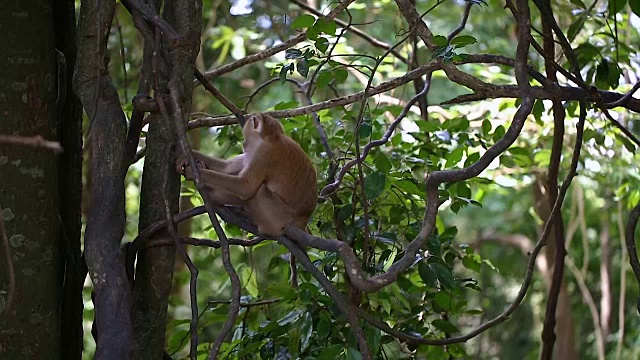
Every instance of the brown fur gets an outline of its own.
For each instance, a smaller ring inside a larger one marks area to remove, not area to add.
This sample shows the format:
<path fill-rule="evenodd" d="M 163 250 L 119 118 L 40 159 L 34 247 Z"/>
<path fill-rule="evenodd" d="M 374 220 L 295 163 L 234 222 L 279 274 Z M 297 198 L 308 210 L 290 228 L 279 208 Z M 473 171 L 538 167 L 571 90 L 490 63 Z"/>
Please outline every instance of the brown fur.
<path fill-rule="evenodd" d="M 206 185 L 211 199 L 219 204 L 240 206 L 246 210 L 250 218 L 258 227 L 260 233 L 273 236 L 283 235 L 285 224 L 292 223 L 299 228 L 304 229 L 316 205 L 317 199 L 316 173 L 311 162 L 302 149 L 296 142 L 285 134 L 281 125 L 276 119 L 264 114 L 256 114 L 248 118 L 243 128 L 244 142 L 244 153 L 228 160 L 218 159 L 193 151 L 198 161 L 203 181 Z M 185 157 L 181 155 L 176 162 L 176 169 L 188 179 L 193 179 L 193 173 Z"/>

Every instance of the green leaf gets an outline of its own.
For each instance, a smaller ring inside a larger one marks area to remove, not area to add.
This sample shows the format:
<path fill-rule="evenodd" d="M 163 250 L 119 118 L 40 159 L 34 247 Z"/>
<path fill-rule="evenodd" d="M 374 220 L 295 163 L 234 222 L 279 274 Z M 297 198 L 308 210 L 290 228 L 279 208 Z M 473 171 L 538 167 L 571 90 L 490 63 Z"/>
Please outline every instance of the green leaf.
<path fill-rule="evenodd" d="M 546 167 L 549 165 L 550 159 L 551 150 L 549 149 L 541 149 L 534 154 L 533 159 L 535 164 L 540 167 Z"/>
<path fill-rule="evenodd" d="M 436 305 L 441 308 L 441 310 L 447 311 L 451 309 L 452 303 L 452 299 L 450 294 L 445 291 L 440 291 L 435 294 L 433 299 L 435 304 Z"/>
<path fill-rule="evenodd" d="M 328 320 L 323 318 L 319 320 L 316 330 L 318 335 L 322 338 L 327 338 L 330 334 L 332 326 L 331 322 Z"/>
<path fill-rule="evenodd" d="M 504 126 L 500 125 L 495 129 L 493 136 L 494 143 L 498 141 L 504 136 L 505 132 Z"/>
<path fill-rule="evenodd" d="M 377 170 L 378 170 L 383 173 L 387 173 L 391 170 L 393 165 L 392 164 L 389 159 L 384 153 L 380 152 L 378 152 L 375 157 L 374 162 L 376 166 Z"/>
<path fill-rule="evenodd" d="M 279 79 L 282 85 L 283 84 L 286 82 L 288 67 L 290 64 L 286 64 L 288 65 L 283 66 L 279 74 Z"/>
<path fill-rule="evenodd" d="M 312 26 L 307 29 L 306 35 L 309 40 L 315 41 L 318 37 L 319 34 L 318 29 Z"/>
<path fill-rule="evenodd" d="M 316 29 L 320 32 L 324 33 L 328 35 L 335 35 L 335 34 L 337 27 L 336 22 L 333 20 L 329 20 L 329 21 L 323 18 L 319 18 L 314 26 L 315 30 Z"/>
<path fill-rule="evenodd" d="M 581 65 L 589 62 L 593 62 L 596 59 L 601 57 L 601 52 L 599 48 L 589 43 L 583 43 L 577 47 L 575 51 Z"/>
<path fill-rule="evenodd" d="M 535 100 L 534 105 L 532 110 L 532 114 L 533 114 L 535 119 L 540 123 L 542 115 L 544 111 L 544 104 L 542 100 Z"/>
<path fill-rule="evenodd" d="M 386 183 L 386 179 L 385 175 L 381 172 L 376 171 L 372 173 L 365 177 L 364 185 L 365 187 L 365 196 L 369 199 L 373 199 L 377 197 L 381 194 L 384 189 Z"/>
<path fill-rule="evenodd" d="M 415 123 L 422 132 L 432 132 L 436 131 L 440 129 L 438 123 L 434 121 L 429 121 L 419 120 L 415 122 Z"/>
<path fill-rule="evenodd" d="M 585 21 L 587 17 L 587 15 L 586 17 L 587 12 L 583 12 L 577 19 L 576 21 L 575 21 L 571 24 L 567 33 L 567 37 L 569 41 L 570 42 L 574 40 L 579 32 L 583 29 Z"/>
<path fill-rule="evenodd" d="M 446 156 L 446 162 L 445 167 L 449 168 L 450 167 L 454 166 L 460 162 L 464 153 L 464 148 L 460 147 L 458 147 Z"/>
<path fill-rule="evenodd" d="M 322 37 L 318 37 L 315 42 L 315 45 L 317 49 L 323 53 L 326 52 L 329 46 L 329 42 L 327 38 Z"/>
<path fill-rule="evenodd" d="M 477 152 L 475 152 L 468 155 L 465 161 L 464 166 L 467 167 L 473 164 L 479 160 L 480 156 L 481 155 Z"/>
<path fill-rule="evenodd" d="M 432 38 L 434 44 L 439 47 L 442 47 L 447 45 L 447 38 L 441 35 L 437 35 Z"/>
<path fill-rule="evenodd" d="M 516 164 L 523 167 L 527 167 L 531 165 L 531 161 L 530 152 L 523 148 L 519 147 L 513 147 L 508 150 Z"/>
<path fill-rule="evenodd" d="M 305 310 L 297 309 L 292 311 L 277 321 L 278 325 L 282 326 L 296 321 L 300 318 L 304 311 Z"/>
<path fill-rule="evenodd" d="M 470 199 L 472 195 L 471 189 L 467 183 L 465 182 L 459 182 L 455 184 L 456 188 L 456 192 L 458 196 L 466 199 Z"/>
<path fill-rule="evenodd" d="M 318 74 L 318 75 L 316 79 L 316 85 L 318 89 L 324 88 L 325 87 L 334 79 L 334 75 L 333 72 L 329 71 L 323 71 Z"/>
<path fill-rule="evenodd" d="M 254 297 L 258 297 L 260 293 L 257 284 L 257 274 L 255 274 L 252 268 L 247 266 L 242 269 L 241 274 L 242 282 L 245 286 L 245 288 L 250 295 Z"/>
<path fill-rule="evenodd" d="M 460 344 L 452 344 L 447 346 L 447 349 L 449 353 L 450 354 L 455 358 L 466 358 L 467 356 L 466 350 L 465 347 Z"/>
<path fill-rule="evenodd" d="M 619 139 L 627 150 L 632 153 L 635 153 L 636 147 L 628 138 L 620 136 Z"/>
<path fill-rule="evenodd" d="M 444 265 L 439 263 L 431 263 L 429 265 L 436 274 L 438 279 L 443 286 L 447 288 L 451 288 L 455 287 L 455 283 L 453 275 L 450 269 Z"/>
<path fill-rule="evenodd" d="M 450 334 L 454 333 L 459 332 L 458 328 L 448 321 L 443 319 L 435 319 L 431 324 L 439 330 L 445 333 Z"/>
<path fill-rule="evenodd" d="M 372 127 L 370 123 L 366 121 L 363 121 L 358 128 L 358 133 L 361 139 L 362 138 L 367 138 L 371 135 L 372 131 Z"/>
<path fill-rule="evenodd" d="M 462 257 L 462 262 L 463 266 L 470 270 L 477 272 L 479 272 L 481 268 L 481 263 L 480 256 L 476 254 L 472 254 L 474 255 L 469 255 Z"/>
<path fill-rule="evenodd" d="M 299 16 L 295 19 L 292 22 L 290 27 L 295 30 L 297 29 L 301 29 L 306 28 L 312 25 L 313 25 L 316 20 L 315 17 L 309 14 L 304 14 L 300 16 Z"/>
<path fill-rule="evenodd" d="M 609 73 L 609 63 L 607 59 L 602 59 L 596 68 L 596 86 L 601 89 L 609 89 L 608 83 Z"/>
<path fill-rule="evenodd" d="M 486 119 L 482 121 L 482 132 L 484 136 L 488 136 L 490 134 L 492 127 L 490 120 Z"/>
<path fill-rule="evenodd" d="M 470 45 L 474 44 L 478 41 L 473 36 L 465 35 L 461 35 L 463 36 L 454 37 L 456 38 L 452 39 L 450 44 L 456 48 L 461 48 Z"/>
<path fill-rule="evenodd" d="M 437 281 L 437 276 L 435 272 L 429 265 L 429 264 L 423 261 L 421 261 L 418 265 L 418 272 L 420 277 L 425 284 L 430 287 L 434 288 L 437 286 L 436 279 Z"/>
<path fill-rule="evenodd" d="M 609 16 L 611 16 L 618 13 L 619 12 L 623 9 L 627 2 L 627 0 L 609 0 L 608 4 Z M 632 2 L 637 2 L 637 0 L 632 0 Z"/>
<path fill-rule="evenodd" d="M 285 58 L 288 59 L 296 59 L 302 57 L 303 55 L 302 51 L 298 49 L 294 48 L 290 48 L 285 51 Z"/>
<path fill-rule="evenodd" d="M 308 74 L 309 70 L 309 65 L 307 60 L 303 58 L 302 58 L 297 62 L 296 67 L 299 74 L 306 78 Z"/>
<path fill-rule="evenodd" d="M 362 356 L 360 352 L 354 348 L 350 347 L 349 347 L 347 351 L 347 356 L 345 357 L 349 360 L 362 360 Z"/>
<path fill-rule="evenodd" d="M 334 344 L 336 345 L 332 345 L 324 347 L 324 352 L 323 350 L 317 358 L 317 360 L 335 360 L 342 351 L 344 347 L 340 344 Z"/>
<path fill-rule="evenodd" d="M 418 186 L 413 180 L 407 179 L 397 179 L 399 180 L 394 180 L 393 183 L 395 185 L 406 193 L 409 194 L 420 195 L 421 197 L 424 193 L 424 189 Z"/>
<path fill-rule="evenodd" d="M 284 101 L 280 102 L 275 105 L 274 106 L 274 110 L 282 110 L 291 109 L 296 107 L 299 106 L 299 102 L 294 100 L 290 101 Z"/>
<path fill-rule="evenodd" d="M 348 76 L 348 72 L 344 69 L 343 68 L 339 68 L 334 70 L 334 76 L 336 83 L 341 84 L 339 83 L 343 83 L 346 80 Z"/>
<path fill-rule="evenodd" d="M 337 217 L 338 221 L 342 221 L 350 217 L 353 212 L 353 204 L 349 203 L 338 210 Z"/>
<path fill-rule="evenodd" d="M 313 319 L 310 313 L 306 312 L 303 317 L 302 323 L 298 325 L 302 336 L 301 343 L 301 351 L 306 350 L 310 342 L 311 337 L 313 333 Z"/>
<path fill-rule="evenodd" d="M 633 13 L 639 17 L 640 17 L 640 1 L 634 0 L 633 0 L 629 2 L 629 5 Z"/>

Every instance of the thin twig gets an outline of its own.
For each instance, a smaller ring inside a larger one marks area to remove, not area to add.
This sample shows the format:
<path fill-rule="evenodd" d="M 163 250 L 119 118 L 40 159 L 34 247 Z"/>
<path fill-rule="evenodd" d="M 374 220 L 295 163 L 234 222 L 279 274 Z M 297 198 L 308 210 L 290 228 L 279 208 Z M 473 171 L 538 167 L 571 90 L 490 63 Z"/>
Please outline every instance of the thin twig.
<path fill-rule="evenodd" d="M 469 1 L 466 4 L 460 24 L 448 35 L 447 40 L 450 43 L 452 39 L 460 33 L 465 27 L 467 23 L 470 13 L 471 8 L 475 2 Z"/>
<path fill-rule="evenodd" d="M 172 26 L 157 13 L 155 9 L 139 0 L 122 0 L 123 4 L 128 8 L 132 8 L 139 12 L 143 15 L 146 20 L 153 24 L 159 29 L 161 29 L 163 34 L 168 40 L 171 45 L 175 47 L 179 45 L 182 39 L 180 35 L 174 30 Z"/>
<path fill-rule="evenodd" d="M 204 74 L 205 77 L 210 80 L 219 76 L 255 62 L 266 59 L 299 43 L 307 39 L 307 33 L 304 31 L 290 39 L 256 54 L 249 55 L 232 63 L 224 65 L 218 68 Z M 326 20 L 332 20 L 352 3 L 356 0 L 337 0 L 338 5 L 328 14 L 323 18 Z M 193 85 L 198 85 L 198 80 Z"/>
<path fill-rule="evenodd" d="M 240 298 L 240 281 L 238 275 L 233 266 L 230 259 L 229 242 L 219 222 L 216 217 L 216 213 L 202 180 L 201 175 L 194 156 L 188 143 L 185 126 L 182 117 L 182 112 L 180 105 L 177 82 L 177 74 L 174 74 L 174 78 L 169 83 L 170 93 L 174 108 L 174 124 L 179 143 L 182 151 L 186 156 L 192 169 L 194 170 L 194 181 L 198 190 L 204 199 L 206 209 L 214 229 L 220 240 L 223 265 L 230 279 L 232 286 L 231 305 L 229 306 L 228 317 L 219 333 L 216 337 L 209 355 L 209 359 L 216 359 L 222 343 L 231 330 L 238 315 Z"/>
<path fill-rule="evenodd" d="M 201 82 L 207 91 L 208 91 L 224 106 L 235 115 L 238 121 L 242 125 L 244 125 L 244 115 L 243 111 L 236 106 L 226 97 L 208 80 L 205 77 L 198 69 L 194 69 L 194 73 L 197 80 Z"/>
<path fill-rule="evenodd" d="M 56 153 L 61 153 L 63 150 L 59 142 L 45 140 L 42 136 L 38 135 L 31 137 L 27 137 L 11 135 L 6 135 L 0 134 L 0 144 L 22 145 L 51 150 Z"/>
<path fill-rule="evenodd" d="M 553 238 L 555 242 L 555 253 L 553 271 L 545 312 L 542 333 L 543 348 L 540 356 L 543 358 L 552 352 L 555 340 L 555 329 L 557 321 L 556 312 L 561 289 L 564 282 L 565 258 L 567 253 L 565 243 L 565 234 L 562 213 L 560 210 L 555 217 L 547 219 L 553 224 Z M 554 131 L 547 177 L 547 199 L 550 207 L 557 201 L 558 193 L 558 177 L 564 139 L 565 110 L 561 102 L 554 100 L 552 104 Z M 555 53 L 555 43 L 553 38 L 552 27 L 544 16 L 542 20 L 543 42 L 543 50 L 545 54 L 545 70 L 548 79 L 554 83 L 558 82 L 552 59 Z M 545 5 L 550 6 L 550 0 L 545 0 Z"/>
<path fill-rule="evenodd" d="M 372 356 L 367 344 L 365 336 L 355 311 L 356 307 L 348 303 L 337 289 L 333 285 L 322 272 L 320 272 L 309 258 L 307 254 L 296 244 L 286 237 L 282 237 L 277 240 L 282 244 L 299 260 L 306 270 L 312 274 L 333 300 L 346 317 L 355 336 L 363 359 L 371 359 Z"/>
<path fill-rule="evenodd" d="M 360 29 L 337 18 L 334 21 L 339 25 L 346 28 L 348 27 L 348 31 L 360 37 L 372 45 L 376 47 L 388 50 L 392 47 L 390 45 L 380 40 L 373 37 Z M 293 3 L 294 3 L 301 8 L 319 17 L 323 16 L 321 12 L 314 8 L 310 6 L 306 3 L 300 0 L 288 0 Z M 407 59 L 403 56 L 396 50 L 392 50 L 391 53 L 404 63 L 407 63 Z"/>
<path fill-rule="evenodd" d="M 190 295 L 191 317 L 190 326 L 191 339 L 190 344 L 190 356 L 191 360 L 196 360 L 197 358 L 198 335 L 197 330 L 198 323 L 197 286 L 197 279 L 199 272 L 187 253 L 181 241 L 174 225 L 169 202 L 167 196 L 168 170 L 164 177 L 163 188 L 162 192 L 165 210 L 165 214 L 167 223 L 167 229 L 179 253 L 190 273 L 190 287 L 189 291 Z"/>
<path fill-rule="evenodd" d="M 631 99 L 633 94 L 639 89 L 640 89 L 640 82 L 637 82 L 629 92 L 628 92 L 622 97 L 616 101 L 609 103 L 605 104 L 606 108 L 611 108 L 624 105 Z"/>

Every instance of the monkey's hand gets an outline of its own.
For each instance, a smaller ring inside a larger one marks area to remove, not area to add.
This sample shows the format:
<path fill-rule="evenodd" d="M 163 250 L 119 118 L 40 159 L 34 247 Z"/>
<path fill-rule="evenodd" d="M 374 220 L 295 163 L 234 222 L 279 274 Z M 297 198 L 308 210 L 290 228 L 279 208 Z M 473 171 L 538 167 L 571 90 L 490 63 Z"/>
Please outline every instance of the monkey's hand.
<path fill-rule="evenodd" d="M 183 175 L 187 180 L 193 180 L 193 171 L 186 156 L 183 154 L 177 158 L 176 163 L 176 172 Z M 207 168 L 202 161 L 196 157 L 196 166 L 201 169 Z"/>

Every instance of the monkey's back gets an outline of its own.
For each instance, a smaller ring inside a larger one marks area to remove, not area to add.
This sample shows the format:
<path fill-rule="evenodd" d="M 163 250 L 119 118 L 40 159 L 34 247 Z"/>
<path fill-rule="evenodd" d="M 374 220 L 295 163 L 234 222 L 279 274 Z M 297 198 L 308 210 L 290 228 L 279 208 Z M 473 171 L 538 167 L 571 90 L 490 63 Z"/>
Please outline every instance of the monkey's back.
<path fill-rule="evenodd" d="M 317 200 L 317 183 L 316 172 L 311 161 L 307 156 L 298 143 L 286 135 L 282 135 L 278 140 L 274 142 L 270 148 L 272 152 L 271 160 L 269 165 L 274 167 L 274 171 L 270 171 L 270 175 L 265 180 L 268 189 L 275 194 L 295 212 L 294 216 L 297 218 L 304 218 L 304 222 L 306 222 L 316 206 Z"/>

